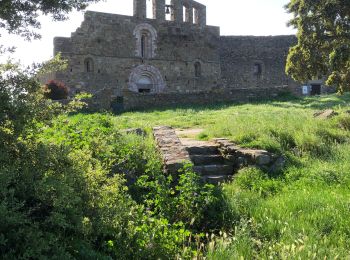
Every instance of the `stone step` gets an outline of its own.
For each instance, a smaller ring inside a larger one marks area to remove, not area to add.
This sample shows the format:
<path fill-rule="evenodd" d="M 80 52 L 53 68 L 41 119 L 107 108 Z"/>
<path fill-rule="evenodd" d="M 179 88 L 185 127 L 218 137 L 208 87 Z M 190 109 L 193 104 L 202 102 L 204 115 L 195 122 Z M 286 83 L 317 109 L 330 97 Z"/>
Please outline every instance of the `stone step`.
<path fill-rule="evenodd" d="M 211 175 L 207 176 L 203 176 L 201 177 L 202 181 L 206 182 L 207 183 L 216 185 L 220 183 L 223 183 L 231 179 L 233 177 L 230 175 Z"/>
<path fill-rule="evenodd" d="M 190 158 L 193 164 L 196 165 L 202 165 L 219 164 L 224 164 L 225 160 L 224 159 L 221 155 L 190 155 Z"/>
<path fill-rule="evenodd" d="M 219 152 L 217 146 L 188 146 L 184 148 L 188 151 L 188 153 L 191 155 L 219 155 Z"/>
<path fill-rule="evenodd" d="M 232 175 L 233 173 L 233 166 L 229 165 L 221 164 L 215 164 L 211 165 L 194 166 L 193 171 L 202 176 L 221 175 Z"/>
<path fill-rule="evenodd" d="M 188 152 L 189 154 L 194 155 L 215 155 L 219 154 L 219 150 L 218 149 L 219 145 L 213 142 L 202 141 L 194 140 L 186 138 L 180 138 L 180 140 L 182 144 Z"/>

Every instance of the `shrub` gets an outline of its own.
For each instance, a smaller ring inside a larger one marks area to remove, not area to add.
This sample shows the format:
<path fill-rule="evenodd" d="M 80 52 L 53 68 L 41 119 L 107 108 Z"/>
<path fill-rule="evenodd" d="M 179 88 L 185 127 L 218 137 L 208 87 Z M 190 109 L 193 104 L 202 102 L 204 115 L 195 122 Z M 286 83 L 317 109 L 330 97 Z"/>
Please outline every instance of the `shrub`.
<path fill-rule="evenodd" d="M 260 170 L 261 169 L 250 167 L 252 168 L 245 168 L 239 171 L 235 180 L 235 184 L 242 189 L 244 189 L 250 191 L 257 192 L 260 196 L 265 197 L 269 195 L 273 195 L 274 194 L 280 190 L 282 185 L 273 179 L 268 178 L 268 176 Z"/>
<path fill-rule="evenodd" d="M 12 148 L 2 147 L 0 153 L 7 152 L 10 156 L 0 158 L 0 242 L 0 253 L 4 259 L 56 258 L 61 259 L 80 258 L 83 254 L 96 255 L 101 254 L 108 255 L 108 251 L 101 249 L 107 239 L 112 238 L 120 243 L 128 240 L 126 235 L 130 228 L 134 228 L 126 223 L 136 222 L 138 215 L 134 213 L 137 207 L 125 192 L 122 179 L 118 176 L 108 178 L 106 172 L 97 161 L 91 162 L 91 156 L 82 152 L 76 152 L 68 155 L 68 150 L 62 147 L 49 146 L 32 142 L 25 142 Z M 120 223 L 118 226 L 113 223 Z"/>
<path fill-rule="evenodd" d="M 44 96 L 49 99 L 56 100 L 58 100 L 67 99 L 68 95 L 68 89 L 66 85 L 65 87 L 65 84 L 61 82 L 53 80 L 50 80 L 44 87 Z"/>
<path fill-rule="evenodd" d="M 191 165 L 186 165 L 179 172 L 178 180 L 174 180 L 171 176 L 166 177 L 162 172 L 154 173 L 149 173 L 140 177 L 133 188 L 133 193 L 137 195 L 139 200 L 143 203 L 156 215 L 162 216 L 167 219 L 172 223 L 184 223 L 187 228 L 191 228 L 192 231 L 208 231 L 211 229 L 215 229 L 220 221 L 219 216 L 221 213 L 219 208 L 222 206 L 219 199 L 220 195 L 219 190 L 212 185 L 202 183 L 199 176 L 192 171 Z"/>

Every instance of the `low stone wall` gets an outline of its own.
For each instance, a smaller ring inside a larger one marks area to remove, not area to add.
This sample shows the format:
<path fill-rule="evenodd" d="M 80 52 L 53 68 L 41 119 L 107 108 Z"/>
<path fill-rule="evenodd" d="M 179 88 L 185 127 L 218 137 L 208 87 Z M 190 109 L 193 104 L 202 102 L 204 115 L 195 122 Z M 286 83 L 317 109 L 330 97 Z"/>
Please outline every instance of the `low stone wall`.
<path fill-rule="evenodd" d="M 123 95 L 124 97 L 123 106 L 124 104 L 124 110 L 145 109 L 158 107 L 184 105 L 198 105 L 213 104 L 229 102 L 247 102 L 276 97 L 280 94 L 289 90 L 285 87 L 271 87 L 269 88 L 261 88 L 239 89 L 224 89 L 215 91 L 211 91 L 195 93 L 173 93 L 151 94 L 141 94 L 128 91 L 124 91 Z"/>
<path fill-rule="evenodd" d="M 176 134 L 175 130 L 173 128 L 166 126 L 162 126 L 158 127 L 153 127 L 153 134 L 156 141 L 158 147 L 163 157 L 164 167 L 166 172 L 171 173 L 177 173 L 180 168 L 186 163 L 190 163 L 190 158 L 189 154 L 181 143 L 179 139 Z"/>
<path fill-rule="evenodd" d="M 214 140 L 219 146 L 219 150 L 224 158 L 232 163 L 235 168 L 238 169 L 249 166 L 255 166 L 274 173 L 282 170 L 285 165 L 286 161 L 284 157 L 273 154 L 264 150 L 250 149 L 242 148 L 236 145 L 231 141 L 227 139 L 223 138 L 218 138 Z"/>

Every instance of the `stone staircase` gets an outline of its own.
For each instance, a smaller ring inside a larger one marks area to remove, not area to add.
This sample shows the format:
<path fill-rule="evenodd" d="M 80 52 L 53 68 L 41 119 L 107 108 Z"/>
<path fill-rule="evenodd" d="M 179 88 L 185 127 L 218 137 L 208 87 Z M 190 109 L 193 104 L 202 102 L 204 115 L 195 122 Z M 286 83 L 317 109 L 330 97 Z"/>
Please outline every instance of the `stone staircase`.
<path fill-rule="evenodd" d="M 189 157 L 194 166 L 193 169 L 195 172 L 201 176 L 202 180 L 208 183 L 216 184 L 221 183 L 231 178 L 234 172 L 233 165 L 231 164 L 220 154 L 218 145 L 212 142 L 208 142 L 198 141 L 187 138 L 180 138 L 180 141 L 185 149 L 189 153 Z"/>
<path fill-rule="evenodd" d="M 242 148 L 236 145 L 230 140 L 223 138 L 218 138 L 211 141 L 201 141 L 195 140 L 193 136 L 183 136 L 184 131 L 176 131 L 172 128 L 167 126 L 153 127 L 153 134 L 159 150 L 163 157 L 165 171 L 170 173 L 177 174 L 179 169 L 187 162 L 192 162 L 194 171 L 207 183 L 216 184 L 224 182 L 232 178 L 235 172 L 239 169 L 250 166 L 258 167 L 269 172 L 279 172 L 284 166 L 286 162 L 284 157 L 273 154 L 263 150 Z M 198 133 L 194 129 L 185 132 L 187 135 L 191 132 L 191 135 Z"/>

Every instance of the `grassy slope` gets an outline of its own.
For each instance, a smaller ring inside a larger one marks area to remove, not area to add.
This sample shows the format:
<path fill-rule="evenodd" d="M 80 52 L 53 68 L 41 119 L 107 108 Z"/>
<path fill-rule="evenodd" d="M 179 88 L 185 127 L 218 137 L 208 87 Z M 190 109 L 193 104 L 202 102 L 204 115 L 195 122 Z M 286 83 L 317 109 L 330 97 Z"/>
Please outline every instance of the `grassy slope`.
<path fill-rule="evenodd" d="M 184 128 L 204 128 L 205 132 L 198 138 L 227 137 L 244 146 L 265 149 L 286 155 L 290 160 L 284 172 L 276 176 L 271 176 L 255 170 L 244 171 L 240 172 L 236 183 L 225 185 L 224 190 L 231 215 L 235 217 L 227 224 L 241 226 L 223 243 L 218 243 L 209 255 L 213 259 L 235 259 L 241 256 L 248 258 L 254 257 L 293 258 L 350 257 L 350 151 L 350 132 L 339 127 L 340 121 L 349 122 L 346 112 L 350 107 L 350 95 L 339 97 L 334 95 L 326 97 L 287 101 L 237 105 L 224 105 L 220 106 L 127 113 L 115 118 L 119 125 L 149 127 L 156 125 L 168 125 Z M 332 107 L 341 114 L 332 120 L 322 120 L 313 118 L 314 111 Z"/>
<path fill-rule="evenodd" d="M 183 128 L 204 128 L 205 132 L 197 137 L 204 139 L 215 137 L 228 137 L 243 146 L 261 148 L 288 156 L 288 165 L 284 171 L 273 176 L 255 169 L 242 170 L 234 183 L 226 184 L 223 188 L 227 206 L 227 227 L 230 233 L 228 239 L 220 238 L 209 254 L 210 259 L 233 259 L 243 256 L 247 258 L 257 257 L 292 258 L 350 257 L 350 178 L 350 115 L 346 113 L 350 103 L 350 95 L 339 97 L 334 95 L 326 97 L 287 101 L 264 102 L 253 104 L 231 105 L 220 105 L 209 107 L 185 108 L 125 113 L 113 119 L 118 128 L 143 127 L 148 129 L 157 125 L 167 125 Z M 339 116 L 329 120 L 315 119 L 312 114 L 317 110 L 331 108 L 339 112 Z M 85 117 L 83 114 L 75 117 Z"/>

